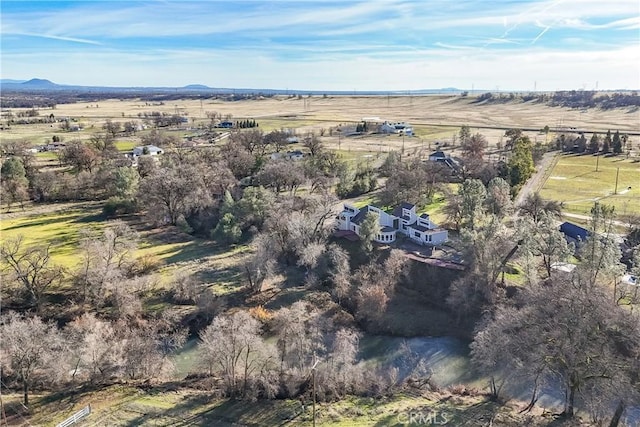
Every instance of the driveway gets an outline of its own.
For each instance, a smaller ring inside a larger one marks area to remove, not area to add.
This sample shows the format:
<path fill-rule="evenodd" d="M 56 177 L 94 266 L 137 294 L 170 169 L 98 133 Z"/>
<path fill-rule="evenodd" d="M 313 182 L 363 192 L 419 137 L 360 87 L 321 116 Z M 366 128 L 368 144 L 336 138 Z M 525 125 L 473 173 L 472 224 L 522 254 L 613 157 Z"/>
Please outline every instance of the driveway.
<path fill-rule="evenodd" d="M 540 162 L 537 166 L 536 171 L 524 185 L 518 194 L 514 202 L 515 206 L 520 206 L 529 195 L 535 193 L 544 184 L 543 180 L 547 170 L 552 164 L 553 159 L 560 153 L 557 152 L 546 152 L 543 156 Z"/>

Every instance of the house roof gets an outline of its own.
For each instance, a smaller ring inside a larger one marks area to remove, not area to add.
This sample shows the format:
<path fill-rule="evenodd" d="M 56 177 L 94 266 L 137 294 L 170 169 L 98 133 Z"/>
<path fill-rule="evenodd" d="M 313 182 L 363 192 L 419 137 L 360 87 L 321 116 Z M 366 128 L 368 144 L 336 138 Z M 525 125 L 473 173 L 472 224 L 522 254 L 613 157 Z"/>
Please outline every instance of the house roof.
<path fill-rule="evenodd" d="M 381 231 L 384 232 L 392 232 L 396 230 L 392 227 L 386 226 L 384 227 L 383 227 Z"/>
<path fill-rule="evenodd" d="M 431 230 L 427 227 L 421 225 L 417 225 L 411 225 L 410 227 L 417 230 L 423 232 Z"/>
<path fill-rule="evenodd" d="M 430 154 L 429 157 L 432 157 L 445 159 L 449 157 L 448 155 L 443 152 L 444 151 L 438 150 L 440 151 L 436 151 Z"/>
<path fill-rule="evenodd" d="M 568 222 L 563 222 L 560 227 L 560 231 L 567 236 L 576 239 L 585 240 L 590 234 L 590 232 L 584 228 L 572 223 Z"/>
<path fill-rule="evenodd" d="M 139 146 L 134 148 L 137 150 L 143 151 L 145 148 L 150 152 L 158 152 L 163 151 L 162 149 L 154 145 L 148 145 L 144 146 Z"/>
<path fill-rule="evenodd" d="M 415 208 L 415 205 L 412 204 L 407 202 L 402 202 L 392 210 L 392 215 L 402 219 L 409 220 L 411 216 L 405 215 L 404 216 L 402 210 L 404 209 L 411 210 Z"/>
<path fill-rule="evenodd" d="M 352 218 L 351 219 L 351 223 L 358 225 L 363 221 L 365 217 L 369 210 L 368 209 L 368 205 L 363 208 Z"/>

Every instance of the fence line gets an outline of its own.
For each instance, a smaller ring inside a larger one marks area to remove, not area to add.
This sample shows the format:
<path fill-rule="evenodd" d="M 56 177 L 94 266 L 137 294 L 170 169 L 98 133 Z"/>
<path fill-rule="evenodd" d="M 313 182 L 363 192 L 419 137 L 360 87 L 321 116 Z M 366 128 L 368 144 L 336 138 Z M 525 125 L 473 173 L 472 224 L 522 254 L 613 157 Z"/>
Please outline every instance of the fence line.
<path fill-rule="evenodd" d="M 91 413 L 91 409 L 90 405 L 88 405 L 76 413 L 73 414 L 73 415 L 57 425 L 56 427 L 67 427 L 72 425 L 86 417 Z"/>

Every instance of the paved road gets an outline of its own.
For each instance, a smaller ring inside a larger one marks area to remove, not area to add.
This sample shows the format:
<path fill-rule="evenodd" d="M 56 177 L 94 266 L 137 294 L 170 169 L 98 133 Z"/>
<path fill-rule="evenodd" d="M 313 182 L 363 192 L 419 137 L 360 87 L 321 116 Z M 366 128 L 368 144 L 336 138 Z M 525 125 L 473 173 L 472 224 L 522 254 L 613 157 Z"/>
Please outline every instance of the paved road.
<path fill-rule="evenodd" d="M 536 171 L 521 189 L 514 202 L 515 206 L 518 206 L 522 204 L 529 194 L 535 193 L 540 187 L 541 182 L 544 177 L 547 170 L 555 156 L 558 155 L 558 152 L 546 152 L 537 167 Z"/>

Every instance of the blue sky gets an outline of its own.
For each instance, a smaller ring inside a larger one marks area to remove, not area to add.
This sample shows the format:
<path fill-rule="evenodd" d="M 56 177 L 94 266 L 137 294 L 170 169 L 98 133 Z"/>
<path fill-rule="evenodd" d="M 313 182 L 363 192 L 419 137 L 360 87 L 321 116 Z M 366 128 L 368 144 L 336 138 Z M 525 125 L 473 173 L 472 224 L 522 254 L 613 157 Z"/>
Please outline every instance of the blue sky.
<path fill-rule="evenodd" d="M 274 1 L 61 1 L 1 1 L 1 77 L 13 79 L 44 78 L 63 84 L 122 86 L 179 86 L 196 83 L 217 87 L 232 87 L 313 90 L 407 90 L 448 87 L 511 90 L 604 89 L 640 89 L 640 0 L 505 0 L 501 1 L 463 0 Z"/>

